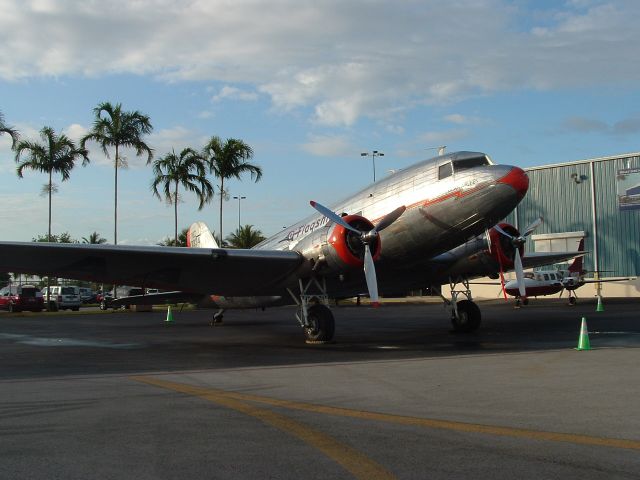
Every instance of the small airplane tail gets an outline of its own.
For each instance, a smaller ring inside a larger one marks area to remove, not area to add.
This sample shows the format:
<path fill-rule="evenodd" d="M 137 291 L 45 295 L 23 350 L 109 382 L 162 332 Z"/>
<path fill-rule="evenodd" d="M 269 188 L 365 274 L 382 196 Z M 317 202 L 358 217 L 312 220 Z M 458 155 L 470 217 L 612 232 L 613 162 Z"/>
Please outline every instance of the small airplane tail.
<path fill-rule="evenodd" d="M 207 226 L 204 222 L 194 222 L 189 228 L 187 232 L 187 246 L 195 248 L 219 248 L 218 244 Z"/>
<path fill-rule="evenodd" d="M 583 257 L 582 255 L 580 256 L 575 258 L 572 264 L 569 266 L 568 271 L 574 273 L 582 274 L 583 266 Z M 580 241 L 578 248 L 578 251 L 583 251 L 584 249 L 584 239 L 583 237 Z"/>

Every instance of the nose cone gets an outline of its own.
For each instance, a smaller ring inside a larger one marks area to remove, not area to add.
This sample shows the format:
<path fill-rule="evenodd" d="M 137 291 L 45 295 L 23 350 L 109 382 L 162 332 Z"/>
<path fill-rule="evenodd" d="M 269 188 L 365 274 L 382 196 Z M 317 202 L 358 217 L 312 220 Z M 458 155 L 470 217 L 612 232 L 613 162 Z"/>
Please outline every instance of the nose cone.
<path fill-rule="evenodd" d="M 515 190 L 517 194 L 519 199 L 522 199 L 526 193 L 528 189 L 529 184 L 529 180 L 527 175 L 521 168 L 517 167 L 513 167 L 508 174 L 501 178 L 498 183 L 506 184 L 510 186 Z"/>

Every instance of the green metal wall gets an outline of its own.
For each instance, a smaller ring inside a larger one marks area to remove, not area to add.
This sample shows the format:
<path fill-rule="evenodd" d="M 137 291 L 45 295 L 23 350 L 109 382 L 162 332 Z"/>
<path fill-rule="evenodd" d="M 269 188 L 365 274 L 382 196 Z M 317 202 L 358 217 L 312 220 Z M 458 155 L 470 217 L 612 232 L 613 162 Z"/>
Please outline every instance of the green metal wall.
<path fill-rule="evenodd" d="M 593 167 L 595 186 L 597 238 L 599 268 L 604 276 L 631 276 L 640 275 L 640 210 L 619 211 L 617 201 L 616 178 L 619 169 L 640 168 L 640 156 L 622 156 L 617 158 L 588 161 L 531 169 L 526 170 L 530 180 L 529 191 L 514 213 L 505 219 L 508 223 L 517 224 L 520 230 L 542 214 L 545 222 L 536 230 L 534 234 L 579 231 L 586 231 L 585 249 L 591 252 L 585 256 L 585 269 L 594 270 L 594 242 L 591 183 L 591 163 Z M 529 239 L 526 246 L 527 251 L 533 251 L 533 242 Z M 576 184 L 571 175 L 575 173 L 581 182 Z"/>

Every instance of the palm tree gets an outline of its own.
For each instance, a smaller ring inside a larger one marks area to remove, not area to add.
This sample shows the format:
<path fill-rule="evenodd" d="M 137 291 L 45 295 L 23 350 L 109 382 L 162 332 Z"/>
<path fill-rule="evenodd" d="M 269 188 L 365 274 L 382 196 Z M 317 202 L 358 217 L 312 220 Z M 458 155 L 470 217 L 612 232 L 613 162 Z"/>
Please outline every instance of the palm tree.
<path fill-rule="evenodd" d="M 107 242 L 107 239 L 102 237 L 101 236 L 96 230 L 89 235 L 89 237 L 82 237 L 82 243 L 89 244 L 103 244 Z"/>
<path fill-rule="evenodd" d="M 253 151 L 250 146 L 241 140 L 230 138 L 223 142 L 221 138 L 217 136 L 213 136 L 204 148 L 204 155 L 209 166 L 210 171 L 214 176 L 220 180 L 219 188 L 220 192 L 220 243 L 222 246 L 223 218 L 223 200 L 225 192 L 224 185 L 225 180 L 233 178 L 240 179 L 242 174 L 249 172 L 256 183 L 262 177 L 262 171 L 260 167 L 247 162 L 253 157 Z"/>
<path fill-rule="evenodd" d="M 174 205 L 174 238 L 176 245 L 178 242 L 178 207 L 179 195 L 178 190 L 180 185 L 185 189 L 196 194 L 199 200 L 199 211 L 213 195 L 213 187 L 206 177 L 204 158 L 194 150 L 190 148 L 184 148 L 178 156 L 174 151 L 153 162 L 153 173 L 155 178 L 152 182 L 151 187 L 155 196 L 162 200 L 158 187 L 162 184 L 164 197 L 168 203 Z"/>
<path fill-rule="evenodd" d="M 156 245 L 163 246 L 170 246 L 187 247 L 187 236 L 188 228 L 183 228 L 178 236 L 177 241 L 168 237 L 161 241 Z"/>
<path fill-rule="evenodd" d="M 0 134 L 5 133 L 9 134 L 11 136 L 12 140 L 12 148 L 15 148 L 17 143 L 19 139 L 19 135 L 18 133 L 14 128 L 10 127 L 4 123 L 4 117 L 1 111 L 0 113 Z"/>
<path fill-rule="evenodd" d="M 265 239 L 260 230 L 254 229 L 252 225 L 248 224 L 239 228 L 233 233 L 228 236 L 226 240 L 231 247 L 248 249 L 256 245 Z"/>
<path fill-rule="evenodd" d="M 134 148 L 138 157 L 147 152 L 147 165 L 152 161 L 153 151 L 142 139 L 143 135 L 151 133 L 152 127 L 149 117 L 137 111 L 122 111 L 122 105 L 119 103 L 114 106 L 109 102 L 103 102 L 93 109 L 95 116 L 93 128 L 81 141 L 81 146 L 85 149 L 86 142 L 90 140 L 97 142 L 101 147 L 105 155 L 109 158 L 108 147 L 115 147 L 114 170 L 114 244 L 117 244 L 117 211 L 118 167 L 122 165 L 123 159 L 120 154 L 120 147 Z"/>
<path fill-rule="evenodd" d="M 56 135 L 54 130 L 50 127 L 45 127 L 39 132 L 44 143 L 40 143 L 24 140 L 19 142 L 16 146 L 15 160 L 18 164 L 17 171 L 18 176 L 22 179 L 25 168 L 46 173 L 50 177 L 43 190 L 48 193 L 49 203 L 47 240 L 51 241 L 52 194 L 57 190 L 52 181 L 53 174 L 58 173 L 62 175 L 62 182 L 70 179 L 70 172 L 74 168 L 76 160 L 82 158 L 84 167 L 89 161 L 85 148 L 79 148 L 64 134 Z M 20 159 L 24 155 L 27 159 Z"/>

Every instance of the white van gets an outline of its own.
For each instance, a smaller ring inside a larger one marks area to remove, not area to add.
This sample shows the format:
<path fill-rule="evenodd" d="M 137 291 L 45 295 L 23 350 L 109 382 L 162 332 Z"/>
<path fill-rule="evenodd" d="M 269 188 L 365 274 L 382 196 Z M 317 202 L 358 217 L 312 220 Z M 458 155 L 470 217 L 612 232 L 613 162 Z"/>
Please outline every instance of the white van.
<path fill-rule="evenodd" d="M 80 307 L 81 303 L 80 291 L 78 286 L 68 285 L 63 286 L 51 286 L 49 292 L 47 291 L 48 287 L 44 287 L 42 290 L 42 294 L 46 305 L 48 292 L 49 294 L 49 310 L 54 311 L 61 309 L 70 309 L 74 311 L 78 311 Z"/>

